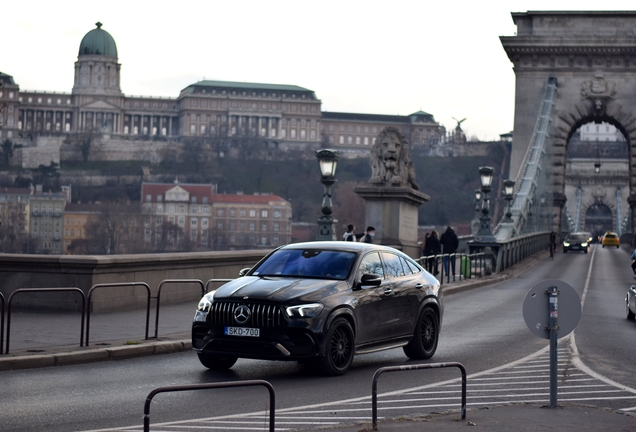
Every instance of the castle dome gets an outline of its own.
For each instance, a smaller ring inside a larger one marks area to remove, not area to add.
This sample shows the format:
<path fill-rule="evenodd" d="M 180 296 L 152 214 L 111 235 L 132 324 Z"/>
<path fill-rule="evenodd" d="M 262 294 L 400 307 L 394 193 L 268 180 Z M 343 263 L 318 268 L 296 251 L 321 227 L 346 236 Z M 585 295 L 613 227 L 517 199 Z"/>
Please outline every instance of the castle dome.
<path fill-rule="evenodd" d="M 89 55 L 100 55 L 117 59 L 117 48 L 113 37 L 107 32 L 101 29 L 102 23 L 98 22 L 96 24 L 96 28 L 88 32 L 83 38 L 80 44 L 79 52 L 78 56 Z"/>

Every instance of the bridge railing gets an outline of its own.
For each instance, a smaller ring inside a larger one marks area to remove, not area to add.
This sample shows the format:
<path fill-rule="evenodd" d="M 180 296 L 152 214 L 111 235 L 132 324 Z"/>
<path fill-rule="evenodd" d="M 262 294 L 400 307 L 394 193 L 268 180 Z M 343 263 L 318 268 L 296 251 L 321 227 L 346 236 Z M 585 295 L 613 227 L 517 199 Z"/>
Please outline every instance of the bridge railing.
<path fill-rule="evenodd" d="M 499 273 L 541 251 L 549 249 L 549 240 L 550 232 L 544 231 L 545 232 L 533 233 L 520 236 L 507 240 L 498 242 L 499 245 L 497 254 L 495 271 Z"/>

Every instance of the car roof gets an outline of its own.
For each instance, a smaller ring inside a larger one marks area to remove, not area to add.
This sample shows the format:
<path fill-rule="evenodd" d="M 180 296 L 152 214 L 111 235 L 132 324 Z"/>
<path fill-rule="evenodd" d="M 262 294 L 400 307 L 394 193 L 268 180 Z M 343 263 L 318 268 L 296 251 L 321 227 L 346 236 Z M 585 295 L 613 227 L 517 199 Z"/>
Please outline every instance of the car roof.
<path fill-rule="evenodd" d="M 361 242 L 337 241 L 315 241 L 309 242 L 294 243 L 283 246 L 281 249 L 314 249 L 337 250 L 355 252 L 375 250 L 403 253 L 397 249 L 387 246 Z"/>

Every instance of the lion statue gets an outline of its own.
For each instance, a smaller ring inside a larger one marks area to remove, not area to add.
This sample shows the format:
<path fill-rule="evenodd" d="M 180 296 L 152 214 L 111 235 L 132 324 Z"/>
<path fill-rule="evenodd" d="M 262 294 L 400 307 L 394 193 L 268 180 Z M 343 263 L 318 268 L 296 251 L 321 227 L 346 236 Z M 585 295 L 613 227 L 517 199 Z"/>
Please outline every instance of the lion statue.
<path fill-rule="evenodd" d="M 404 187 L 409 187 L 418 190 L 419 188 L 415 181 L 415 170 L 410 156 L 408 143 L 405 137 L 397 127 L 388 126 L 381 130 L 372 147 L 370 159 L 372 171 L 372 175 L 369 180 L 369 184 L 386 185 Z"/>

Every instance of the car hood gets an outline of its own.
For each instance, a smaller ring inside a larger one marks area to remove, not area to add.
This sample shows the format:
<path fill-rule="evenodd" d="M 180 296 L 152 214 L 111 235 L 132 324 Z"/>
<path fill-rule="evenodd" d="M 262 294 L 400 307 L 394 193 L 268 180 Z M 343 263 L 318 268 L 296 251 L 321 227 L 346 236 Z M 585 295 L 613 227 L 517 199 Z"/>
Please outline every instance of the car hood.
<path fill-rule="evenodd" d="M 345 281 L 340 281 L 317 279 L 310 279 L 283 277 L 267 277 L 245 276 L 225 284 L 215 291 L 214 296 L 215 300 L 239 299 L 266 300 L 270 301 L 283 302 L 295 299 L 300 299 L 308 301 L 317 301 L 338 291 L 346 286 Z"/>

